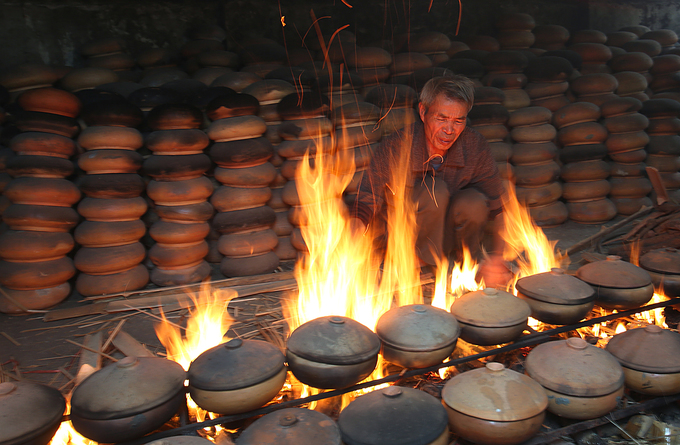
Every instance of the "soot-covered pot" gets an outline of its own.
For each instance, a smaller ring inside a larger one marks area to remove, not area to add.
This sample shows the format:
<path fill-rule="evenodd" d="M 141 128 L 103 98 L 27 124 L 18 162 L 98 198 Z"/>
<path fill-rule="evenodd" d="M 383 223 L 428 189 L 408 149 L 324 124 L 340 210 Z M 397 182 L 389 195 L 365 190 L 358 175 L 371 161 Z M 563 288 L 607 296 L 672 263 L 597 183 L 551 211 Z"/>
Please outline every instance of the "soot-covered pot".
<path fill-rule="evenodd" d="M 454 351 L 460 331 L 460 327 L 455 317 L 447 311 L 429 305 L 419 304 L 414 304 L 394 308 L 384 313 L 377 322 L 376 332 L 382 343 L 382 355 L 385 360 L 407 368 L 424 368 L 440 363 Z"/>
<path fill-rule="evenodd" d="M 619 256 L 609 255 L 606 260 L 596 261 L 582 266 L 576 271 L 576 276 L 593 287 L 595 291 L 595 303 L 604 308 L 622 310 L 637 308 L 647 303 L 653 297 L 654 289 L 649 273 L 642 268 L 621 260 Z"/>
<path fill-rule="evenodd" d="M 234 339 L 205 351 L 192 362 L 188 371 L 189 389 L 191 397 L 198 406 L 208 411 L 228 415 L 246 412 L 260 407 L 274 398 L 283 386 L 287 373 L 282 352 L 274 345 L 266 341 Z"/>
<path fill-rule="evenodd" d="M 160 427 L 174 415 L 185 400 L 185 386 L 186 373 L 179 363 L 156 357 L 126 357 L 93 373 L 75 388 L 71 400 L 71 421 L 74 428 L 82 435 L 95 441 L 107 443 L 124 441 L 140 437 Z"/>
<path fill-rule="evenodd" d="M 540 428 L 544 419 L 548 400 L 540 385 L 527 376 L 506 368 L 501 363 L 489 362 L 486 367 L 464 372 L 450 379 L 442 389 L 442 400 L 447 410 L 451 430 L 461 437 L 474 443 L 486 445 L 512 445 L 520 443 L 534 436 Z"/>
<path fill-rule="evenodd" d="M 341 412 L 338 419 L 343 444 L 348 445 L 444 445 L 448 444 L 449 431 L 447 427 L 447 413 L 437 398 L 423 391 L 406 387 L 391 386 L 383 389 L 376 390 L 358 397 Z"/>
<path fill-rule="evenodd" d="M 545 323 L 556 325 L 566 325 L 576 323 L 584 318 L 592 309 L 594 305 L 595 295 L 594 289 L 588 284 L 577 278 L 564 273 L 564 269 L 554 268 L 549 272 L 541 273 L 521 278 L 516 282 L 515 287 L 518 292 L 518 296 L 528 303 L 531 308 L 531 316 L 536 319 Z"/>
<path fill-rule="evenodd" d="M 626 386 L 639 393 L 656 396 L 666 396 L 680 392 L 680 334 L 660 327 L 656 325 L 650 325 L 643 328 L 632 329 L 615 335 L 609 342 L 606 348 L 622 365 Z"/>
<path fill-rule="evenodd" d="M 529 305 L 524 301 L 507 292 L 491 288 L 467 293 L 455 300 L 451 307 L 450 311 L 461 325 L 460 338 L 469 343 L 480 345 L 493 345 L 510 342 L 518 338 L 527 326 L 528 317 L 532 314 Z"/>
<path fill-rule="evenodd" d="M 41 384 L 20 381 L 0 383 L 0 445 L 44 445 L 49 443 L 60 426 L 66 405 L 66 401 L 58 390 Z"/>
<path fill-rule="evenodd" d="M 680 250 L 671 248 L 658 249 L 648 252 L 640 257 L 640 266 L 648 272 L 655 287 L 663 290 L 664 294 L 670 297 L 680 296 Z"/>
<path fill-rule="evenodd" d="M 174 436 L 153 441 L 148 443 L 148 445 L 209 445 L 215 443 L 207 439 L 201 437 L 191 436 Z"/>
<path fill-rule="evenodd" d="M 324 316 L 306 322 L 293 331 L 288 339 L 286 357 L 290 370 L 300 382 L 316 388 L 328 389 L 343 388 L 354 384 L 369 376 L 375 368 L 380 347 L 380 340 L 375 333 L 360 323 L 350 318 L 341 316 Z"/>
<path fill-rule="evenodd" d="M 246 428 L 236 441 L 236 445 L 298 445 L 303 444 L 326 445 L 342 445 L 339 427 L 331 418 L 320 412 L 302 408 L 286 408 L 263 416 Z"/>
<path fill-rule="evenodd" d="M 615 357 L 605 350 L 591 345 L 579 337 L 573 337 L 566 340 L 553 341 L 539 345 L 528 354 L 525 365 L 526 372 L 544 388 L 549 400 L 548 411 L 566 418 L 585 420 L 602 416 L 615 409 L 624 391 L 624 373 Z"/>

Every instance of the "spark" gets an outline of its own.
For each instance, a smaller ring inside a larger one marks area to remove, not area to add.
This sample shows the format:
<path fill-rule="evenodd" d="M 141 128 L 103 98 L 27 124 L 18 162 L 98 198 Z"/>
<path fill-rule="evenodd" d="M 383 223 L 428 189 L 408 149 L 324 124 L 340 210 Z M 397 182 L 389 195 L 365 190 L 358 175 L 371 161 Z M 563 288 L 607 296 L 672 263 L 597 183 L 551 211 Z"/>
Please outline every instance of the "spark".
<path fill-rule="evenodd" d="M 286 25 L 285 20 L 285 16 L 281 16 L 281 23 L 284 28 Z"/>

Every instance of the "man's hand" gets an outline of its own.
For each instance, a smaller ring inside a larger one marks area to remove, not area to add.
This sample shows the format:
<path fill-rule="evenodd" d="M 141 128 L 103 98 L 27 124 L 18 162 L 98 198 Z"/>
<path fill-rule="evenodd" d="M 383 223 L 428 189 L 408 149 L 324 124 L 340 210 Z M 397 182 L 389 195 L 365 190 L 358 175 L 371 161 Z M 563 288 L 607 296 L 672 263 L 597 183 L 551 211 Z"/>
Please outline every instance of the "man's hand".
<path fill-rule="evenodd" d="M 497 254 L 492 254 L 480 264 L 480 272 L 483 278 L 484 278 L 485 286 L 491 288 L 496 288 L 498 287 L 505 288 L 510 280 L 512 279 L 512 274 L 502 256 Z"/>

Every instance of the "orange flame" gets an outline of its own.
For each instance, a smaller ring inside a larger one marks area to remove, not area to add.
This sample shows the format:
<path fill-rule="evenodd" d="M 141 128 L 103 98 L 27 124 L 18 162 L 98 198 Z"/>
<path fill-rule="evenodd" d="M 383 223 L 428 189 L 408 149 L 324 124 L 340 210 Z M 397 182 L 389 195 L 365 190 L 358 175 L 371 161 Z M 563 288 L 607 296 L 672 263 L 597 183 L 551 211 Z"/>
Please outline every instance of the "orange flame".
<path fill-rule="evenodd" d="M 82 436 L 73 427 L 71 421 L 63 421 L 48 445 L 98 445 L 98 442 L 93 441 Z M 70 412 L 70 401 L 67 400 L 66 412 Z"/>

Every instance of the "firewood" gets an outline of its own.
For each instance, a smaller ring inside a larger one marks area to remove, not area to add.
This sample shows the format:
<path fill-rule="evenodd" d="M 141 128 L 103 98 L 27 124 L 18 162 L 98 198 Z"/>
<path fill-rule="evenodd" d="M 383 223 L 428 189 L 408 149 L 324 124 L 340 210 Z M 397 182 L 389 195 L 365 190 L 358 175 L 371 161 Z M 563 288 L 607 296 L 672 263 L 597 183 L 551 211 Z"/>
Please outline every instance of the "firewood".
<path fill-rule="evenodd" d="M 101 314 L 105 314 L 106 303 L 96 303 L 83 306 L 79 306 L 79 307 L 62 309 L 52 310 L 46 313 L 43 318 L 43 321 L 47 322 L 52 321 L 56 321 L 71 318 L 75 318 L 90 315 Z"/>
<path fill-rule="evenodd" d="M 148 349 L 129 334 L 123 330 L 120 330 L 117 335 L 113 338 L 112 343 L 117 349 L 127 356 L 142 357 L 151 357 L 155 356 Z"/>
<path fill-rule="evenodd" d="M 83 350 L 80 356 L 78 372 L 76 376 L 76 382 L 77 384 L 81 382 L 87 377 L 96 371 L 101 368 L 101 355 L 100 355 L 103 333 L 99 332 L 94 334 L 90 334 L 85 337 Z"/>

